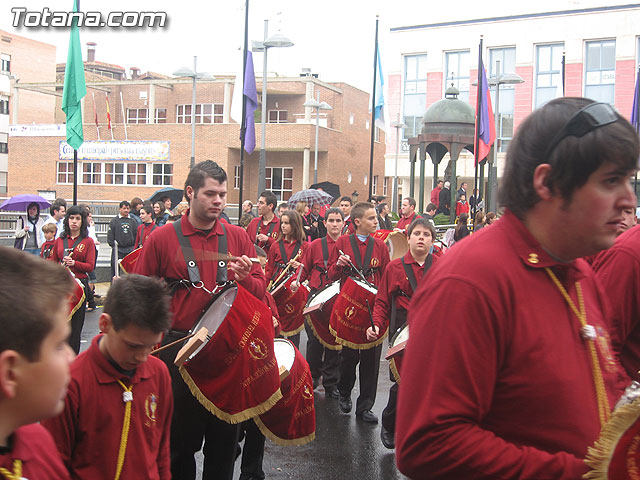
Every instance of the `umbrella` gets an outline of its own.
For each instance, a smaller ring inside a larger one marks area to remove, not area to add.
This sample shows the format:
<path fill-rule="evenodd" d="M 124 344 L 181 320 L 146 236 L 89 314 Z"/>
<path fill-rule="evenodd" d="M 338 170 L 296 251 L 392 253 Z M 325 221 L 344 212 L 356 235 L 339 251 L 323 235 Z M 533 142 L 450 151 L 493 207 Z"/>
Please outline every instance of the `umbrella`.
<path fill-rule="evenodd" d="M 306 202 L 310 206 L 314 204 L 317 204 L 322 207 L 322 206 L 329 205 L 333 202 L 334 198 L 323 190 L 309 189 L 306 190 L 298 191 L 290 197 L 288 203 L 291 208 L 294 208 L 297 203 L 302 202 Z"/>
<path fill-rule="evenodd" d="M 328 181 L 324 181 L 310 186 L 311 189 L 318 189 L 324 191 L 333 197 L 334 201 L 341 197 L 340 186 L 334 183 Z"/>
<path fill-rule="evenodd" d="M 177 206 L 183 199 L 184 195 L 184 190 L 170 187 L 165 187 L 154 192 L 152 196 L 147 200 L 152 203 L 159 201 L 163 198 L 168 196 L 171 200 L 172 208 Z"/>
<path fill-rule="evenodd" d="M 39 195 L 31 194 L 20 194 L 8 199 L 0 205 L 0 210 L 9 211 L 26 211 L 28 205 L 35 202 L 39 205 L 41 210 L 50 207 L 51 203 Z"/>

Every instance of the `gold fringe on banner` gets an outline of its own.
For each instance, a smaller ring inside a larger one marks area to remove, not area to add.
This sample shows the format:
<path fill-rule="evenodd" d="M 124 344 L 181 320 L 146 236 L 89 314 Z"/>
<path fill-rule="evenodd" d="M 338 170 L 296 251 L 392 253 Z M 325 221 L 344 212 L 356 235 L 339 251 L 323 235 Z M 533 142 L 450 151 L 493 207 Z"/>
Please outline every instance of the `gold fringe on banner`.
<path fill-rule="evenodd" d="M 391 371 L 394 378 L 395 382 L 399 384 L 400 382 L 400 375 L 394 358 L 390 358 L 392 359 L 389 359 L 389 367 Z"/>
<path fill-rule="evenodd" d="M 352 349 L 363 350 L 370 349 L 375 347 L 381 344 L 388 335 L 388 328 L 383 335 L 376 340 L 372 342 L 364 344 L 357 344 L 341 338 L 337 336 L 337 332 L 329 325 L 329 330 L 332 335 L 336 338 L 336 342 L 340 343 L 341 345 L 346 346 Z"/>
<path fill-rule="evenodd" d="M 307 324 L 308 324 L 317 340 L 326 348 L 333 350 L 338 350 L 338 351 L 342 349 L 342 345 L 333 345 L 329 344 L 321 338 L 311 320 L 310 315 L 306 315 L 305 317 Z"/>
<path fill-rule="evenodd" d="M 71 311 L 68 318 L 69 322 L 73 316 L 81 307 L 85 303 L 86 299 L 86 296 L 83 288 L 83 291 L 82 296 L 80 300 L 74 307 Z"/>
<path fill-rule="evenodd" d="M 299 446 L 304 445 L 309 443 L 315 439 L 315 431 L 309 435 L 300 438 L 294 439 L 284 439 L 279 437 L 268 429 L 268 428 L 262 421 L 259 417 L 252 418 L 264 436 L 268 438 L 276 444 L 282 446 Z"/>
<path fill-rule="evenodd" d="M 288 337 L 293 336 L 301 332 L 304 328 L 304 321 L 301 326 L 292 331 L 288 331 L 286 332 L 282 330 L 281 330 L 280 334 L 284 337 Z"/>

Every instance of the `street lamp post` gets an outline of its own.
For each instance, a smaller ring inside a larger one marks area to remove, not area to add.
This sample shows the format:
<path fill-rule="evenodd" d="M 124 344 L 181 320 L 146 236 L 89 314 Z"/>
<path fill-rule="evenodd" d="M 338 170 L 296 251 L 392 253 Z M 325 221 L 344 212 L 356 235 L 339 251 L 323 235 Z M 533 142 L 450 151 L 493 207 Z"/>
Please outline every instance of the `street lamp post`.
<path fill-rule="evenodd" d="M 263 61 L 262 92 L 261 123 L 261 143 L 259 155 L 258 174 L 258 194 L 265 190 L 266 180 L 266 133 L 267 111 L 267 52 L 269 48 L 276 48 L 289 47 L 295 45 L 288 38 L 278 33 L 268 39 L 268 20 L 264 20 L 264 39 L 262 42 L 256 41 L 252 41 L 252 52 L 264 52 Z"/>
<path fill-rule="evenodd" d="M 190 168 L 194 166 L 195 162 L 195 121 L 196 99 L 196 80 L 205 78 L 210 79 L 214 79 L 213 75 L 205 73 L 197 73 L 197 56 L 194 56 L 194 63 L 193 70 L 191 70 L 187 67 L 183 67 L 174 73 L 173 75 L 179 77 L 187 77 L 192 78 L 192 93 L 191 116 L 191 149 Z M 150 116 L 156 113 L 154 112 L 150 112 Z"/>
<path fill-rule="evenodd" d="M 398 113 L 398 117 L 397 121 L 392 122 L 391 126 L 396 129 L 396 151 L 395 158 L 394 175 L 393 186 L 392 209 L 393 212 L 398 212 L 398 207 L 397 203 L 398 201 L 398 162 L 400 139 L 400 131 L 408 126 L 400 121 L 400 116 Z"/>
<path fill-rule="evenodd" d="M 332 110 L 332 107 L 328 103 L 324 102 L 320 102 L 313 98 L 312 98 L 303 104 L 304 107 L 313 108 L 315 109 L 316 120 L 315 137 L 315 143 L 314 166 L 314 184 L 318 184 L 318 153 L 319 131 L 319 110 Z"/>

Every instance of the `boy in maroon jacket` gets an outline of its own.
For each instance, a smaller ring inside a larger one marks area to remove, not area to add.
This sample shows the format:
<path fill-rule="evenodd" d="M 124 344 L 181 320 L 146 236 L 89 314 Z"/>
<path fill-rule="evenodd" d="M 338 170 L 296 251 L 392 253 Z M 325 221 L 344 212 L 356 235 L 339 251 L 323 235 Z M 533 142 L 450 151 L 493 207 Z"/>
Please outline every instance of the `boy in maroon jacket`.
<path fill-rule="evenodd" d="M 57 231 L 57 226 L 53 223 L 50 223 L 43 225 L 42 230 L 45 240 L 45 241 L 42 245 L 40 254 L 41 258 L 48 259 L 52 255 L 52 251 L 54 247 L 55 243 L 55 238 Z"/>
<path fill-rule="evenodd" d="M 57 480 L 69 478 L 50 434 L 37 422 L 62 411 L 69 378 L 69 367 L 74 355 L 66 341 L 69 334 L 67 295 L 72 291 L 73 281 L 64 268 L 52 262 L 44 262 L 34 256 L 12 248 L 0 247 L 0 277 L 4 281 L 0 293 L 0 392 L 0 477 L 5 478 L 23 478 Z"/>

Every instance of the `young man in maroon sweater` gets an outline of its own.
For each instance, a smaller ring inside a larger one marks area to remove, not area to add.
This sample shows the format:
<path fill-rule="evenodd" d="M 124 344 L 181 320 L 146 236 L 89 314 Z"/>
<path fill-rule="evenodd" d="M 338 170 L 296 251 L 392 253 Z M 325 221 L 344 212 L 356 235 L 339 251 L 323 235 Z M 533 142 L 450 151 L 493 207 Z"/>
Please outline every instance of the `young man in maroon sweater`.
<path fill-rule="evenodd" d="M 259 217 L 253 218 L 249 224 L 246 231 L 250 238 L 254 243 L 262 248 L 268 253 L 272 245 L 280 239 L 280 224 L 279 217 L 275 215 L 274 211 L 277 203 L 277 198 L 271 191 L 263 191 L 260 195 L 257 205 Z"/>
<path fill-rule="evenodd" d="M 342 286 L 349 276 L 358 277 L 351 264 L 355 265 L 369 282 L 376 286 L 380 284 L 383 274 L 390 260 L 388 249 L 385 243 L 371 236 L 378 229 L 375 208 L 369 202 L 359 202 L 351 210 L 351 218 L 356 230 L 355 234 L 341 236 L 338 240 L 329 261 L 329 281 L 340 279 Z M 356 403 L 356 418 L 368 423 L 378 423 L 378 418 L 371 410 L 375 402 L 381 350 L 381 344 L 374 347 L 360 350 L 343 345 L 341 352 L 340 375 L 338 384 L 340 409 L 344 413 L 349 413 L 352 408 L 351 393 L 355 384 L 356 370 L 359 364 L 360 394 Z M 366 258 L 369 243 L 373 243 L 370 258 Z M 357 246 L 358 253 L 351 247 L 354 242 Z"/>
<path fill-rule="evenodd" d="M 395 230 L 406 231 L 410 224 L 414 221 L 417 216 L 415 212 L 416 206 L 416 200 L 410 197 L 407 197 L 402 200 L 401 207 L 401 217 L 398 221 L 396 225 Z"/>
<path fill-rule="evenodd" d="M 464 248 L 453 248 L 440 259 L 416 291 L 409 307 L 410 336 L 402 364 L 396 427 L 396 454 L 399 470 L 410 478 L 504 479 L 581 478 L 588 469 L 584 461 L 589 446 L 593 444 L 626 385 L 624 373 L 614 357 L 608 334 L 608 304 L 591 268 L 581 258 L 613 245 L 622 211 L 636 203 L 628 178 L 635 171 L 640 151 L 638 132 L 609 105 L 582 98 L 559 98 L 536 110 L 521 124 L 509 146 L 499 201 L 507 210 L 497 224 L 472 236 Z"/>

